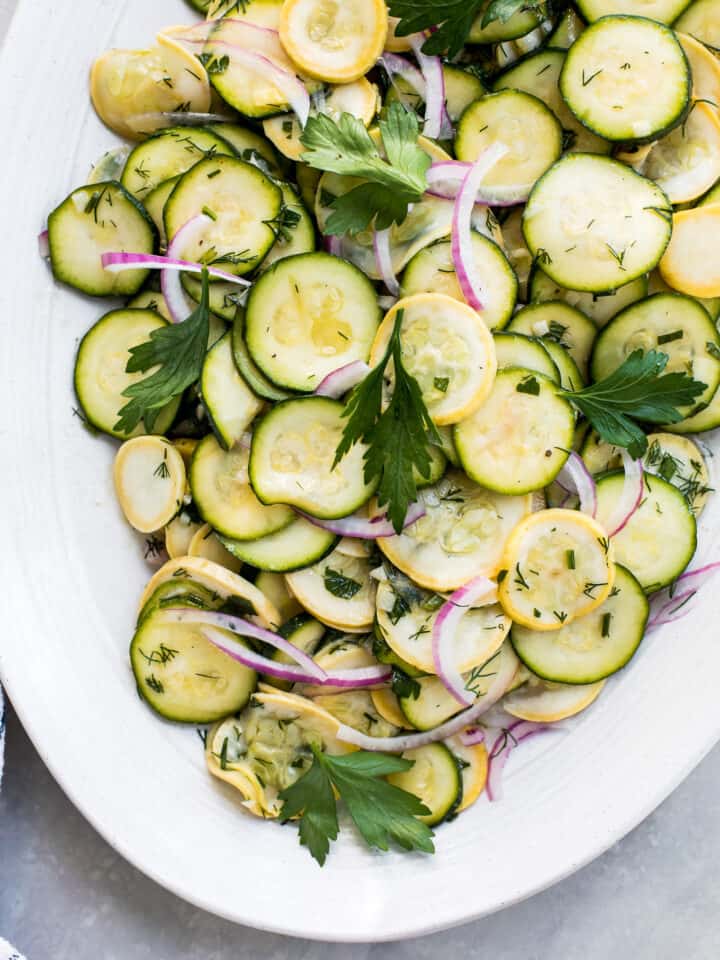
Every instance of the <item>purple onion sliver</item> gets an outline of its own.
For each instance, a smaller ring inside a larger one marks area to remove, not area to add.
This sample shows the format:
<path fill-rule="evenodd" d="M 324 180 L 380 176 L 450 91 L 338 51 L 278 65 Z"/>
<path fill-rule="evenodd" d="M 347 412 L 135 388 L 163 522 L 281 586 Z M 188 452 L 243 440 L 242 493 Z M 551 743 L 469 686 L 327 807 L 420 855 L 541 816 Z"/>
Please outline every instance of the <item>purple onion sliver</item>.
<path fill-rule="evenodd" d="M 403 57 L 389 51 L 385 51 L 378 62 L 385 70 L 392 81 L 394 76 L 398 76 L 407 82 L 425 102 L 426 97 L 426 82 L 421 72 L 409 61 Z"/>
<path fill-rule="evenodd" d="M 597 493 L 595 480 L 582 459 L 576 452 L 571 451 L 565 464 L 556 478 L 556 482 L 566 491 L 570 493 L 577 493 L 580 501 L 580 510 L 595 518 L 597 511 Z"/>
<path fill-rule="evenodd" d="M 194 307 L 183 289 L 180 272 L 167 269 L 161 272 L 161 290 L 173 322 L 179 323 L 185 320 L 193 311 Z M 203 213 L 188 220 L 175 234 L 168 246 L 167 253 L 168 260 L 179 260 L 183 249 L 194 244 L 199 236 L 212 224 L 212 219 Z"/>
<path fill-rule="evenodd" d="M 46 259 L 50 258 L 49 235 L 47 228 L 39 234 L 37 239 L 38 241 L 38 251 L 41 258 Z"/>
<path fill-rule="evenodd" d="M 375 231 L 373 237 L 373 245 L 377 270 L 389 293 L 395 297 L 399 296 L 400 287 L 393 268 L 390 241 L 390 228 L 383 230 Z"/>
<path fill-rule="evenodd" d="M 356 516 L 352 516 L 331 520 L 325 520 L 314 517 L 296 509 L 297 513 L 312 524 L 338 536 L 357 539 L 372 540 L 396 536 L 396 532 L 392 524 L 388 521 L 386 516 L 381 516 L 371 519 Z M 408 507 L 405 519 L 404 529 L 412 525 L 425 515 L 426 511 L 424 505 L 421 501 L 417 501 Z"/>
<path fill-rule="evenodd" d="M 623 488 L 614 512 L 607 524 L 608 533 L 610 537 L 615 536 L 623 530 L 638 508 L 643 497 L 644 485 L 644 473 L 642 461 L 632 459 L 626 450 L 621 450 L 625 474 Z"/>
<path fill-rule="evenodd" d="M 101 255 L 102 266 L 107 270 L 114 273 L 129 269 L 136 269 L 140 268 L 182 271 L 200 274 L 206 269 L 209 275 L 218 279 L 244 286 L 251 286 L 250 281 L 224 271 L 195 262 L 171 259 L 166 256 L 127 252 L 108 252 Z"/>
<path fill-rule="evenodd" d="M 527 721 L 519 721 L 499 734 L 489 752 L 486 791 L 490 802 L 496 802 L 502 799 L 503 792 L 502 775 L 507 760 L 513 749 L 525 740 L 542 733 L 552 731 L 552 725 Z"/>
<path fill-rule="evenodd" d="M 463 746 L 474 746 L 485 742 L 485 732 L 483 728 L 479 727 L 469 728 L 459 734 L 459 739 Z"/>
<path fill-rule="evenodd" d="M 321 396 L 333 399 L 339 399 L 351 390 L 367 376 L 371 368 L 363 361 L 357 360 L 343 366 L 329 374 L 324 378 L 314 392 L 316 396 Z"/>
<path fill-rule="evenodd" d="M 426 38 L 424 34 L 415 34 L 410 38 L 410 42 L 421 70 L 426 86 L 426 98 L 425 121 L 423 131 L 424 135 L 431 139 L 438 139 L 442 129 L 445 106 L 445 83 L 442 62 L 438 56 L 429 56 L 422 52 L 422 47 Z"/>

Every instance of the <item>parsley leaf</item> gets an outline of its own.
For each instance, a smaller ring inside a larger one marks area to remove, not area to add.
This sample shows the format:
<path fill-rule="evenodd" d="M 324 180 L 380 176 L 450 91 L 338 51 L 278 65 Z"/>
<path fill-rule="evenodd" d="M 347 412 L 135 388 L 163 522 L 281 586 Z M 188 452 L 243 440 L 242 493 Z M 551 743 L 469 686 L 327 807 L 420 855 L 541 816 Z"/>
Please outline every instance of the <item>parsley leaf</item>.
<path fill-rule="evenodd" d="M 351 599 L 362 589 L 362 584 L 354 579 L 347 577 L 340 572 L 330 567 L 326 567 L 324 573 L 324 585 L 326 590 L 336 597 L 343 599 Z"/>
<path fill-rule="evenodd" d="M 283 801 L 281 819 L 285 822 L 292 817 L 300 816 L 299 833 L 300 841 L 322 867 L 328 854 L 330 841 L 337 839 L 338 827 L 335 790 L 343 802 L 360 833 L 370 847 L 388 851 L 391 841 L 404 849 L 433 853 L 432 831 L 416 817 L 430 812 L 416 796 L 388 783 L 382 778 L 390 774 L 406 772 L 414 763 L 400 757 L 361 751 L 341 756 L 331 756 L 313 747 L 314 761 L 309 770 L 291 786 L 281 792 L 280 797 Z"/>
<path fill-rule="evenodd" d="M 202 277 L 202 292 L 199 305 L 183 323 L 164 326 L 151 332 L 149 340 L 131 348 L 126 368 L 127 373 L 143 372 L 157 366 L 153 373 L 123 390 L 123 396 L 130 398 L 120 411 L 115 429 L 129 435 L 142 420 L 147 430 L 152 431 L 161 410 L 165 406 L 199 378 L 207 348 L 209 332 L 209 286 L 208 273 L 204 269 Z"/>
<path fill-rule="evenodd" d="M 487 0 L 389 0 L 389 12 L 393 16 L 401 19 L 395 30 L 396 36 L 405 36 L 432 28 L 438 27 L 423 45 L 423 52 L 432 55 L 442 54 L 445 50 L 451 58 L 460 53 L 466 41 L 473 23 Z"/>
<path fill-rule="evenodd" d="M 604 442 L 627 449 L 634 460 L 643 456 L 647 449 L 647 437 L 635 420 L 664 424 L 675 423 L 683 419 L 683 415 L 677 408 L 691 404 L 706 388 L 705 384 L 695 380 L 682 371 L 661 375 L 668 362 L 668 355 L 652 350 L 646 353 L 639 349 L 632 352 L 614 372 L 600 381 L 579 391 L 561 391 L 563 395 L 575 405 L 596 430 Z"/>
<path fill-rule="evenodd" d="M 403 364 L 400 338 L 403 310 L 399 310 L 395 318 L 394 328 L 384 358 L 352 392 L 343 414 L 348 419 L 335 455 L 334 467 L 359 440 L 366 443 L 364 475 L 367 484 L 378 478 L 377 499 L 380 507 L 387 506 L 388 515 L 397 533 L 402 531 L 408 507 L 418 497 L 414 469 L 424 478 L 430 478 L 431 460 L 429 446 L 440 443 L 440 438 L 425 405 L 417 380 L 408 373 Z M 392 358 L 394 369 L 394 389 L 389 405 L 382 412 L 382 389 L 385 369 Z"/>
<path fill-rule="evenodd" d="M 387 229 L 393 223 L 402 223 L 406 218 L 409 204 L 420 199 L 427 187 L 425 174 L 432 161 L 418 144 L 419 129 L 417 117 L 396 101 L 390 106 L 386 118 L 379 123 L 386 159 L 382 155 L 361 121 L 350 114 L 343 113 L 337 123 L 326 114 L 310 117 L 301 138 L 304 148 L 302 160 L 317 169 L 367 181 L 355 186 L 342 196 L 332 198 L 331 205 L 333 209 L 325 228 L 327 234 L 354 234 L 366 229 L 374 219 L 376 229 Z"/>

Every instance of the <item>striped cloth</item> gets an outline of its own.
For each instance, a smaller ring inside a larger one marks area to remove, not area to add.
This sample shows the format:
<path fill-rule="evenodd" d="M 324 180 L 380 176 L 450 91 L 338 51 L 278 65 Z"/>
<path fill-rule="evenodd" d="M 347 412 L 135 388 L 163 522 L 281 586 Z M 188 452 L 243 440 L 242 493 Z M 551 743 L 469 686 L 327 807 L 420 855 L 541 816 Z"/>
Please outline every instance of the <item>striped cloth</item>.
<path fill-rule="evenodd" d="M 5 725 L 5 708 L 2 690 L 0 688 L 0 790 L 2 787 L 2 782 L 4 759 Z M 0 936 L 0 960 L 25 960 L 25 958 Z"/>

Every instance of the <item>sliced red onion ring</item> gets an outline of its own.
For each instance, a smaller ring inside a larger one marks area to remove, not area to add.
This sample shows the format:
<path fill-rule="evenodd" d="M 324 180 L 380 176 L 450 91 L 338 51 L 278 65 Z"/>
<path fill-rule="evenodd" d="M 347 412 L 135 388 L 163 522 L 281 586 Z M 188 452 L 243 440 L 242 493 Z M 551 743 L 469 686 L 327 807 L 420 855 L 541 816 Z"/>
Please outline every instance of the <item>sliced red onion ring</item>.
<path fill-rule="evenodd" d="M 333 520 L 321 520 L 300 511 L 295 512 L 314 525 L 342 537 L 349 537 L 357 539 L 372 540 L 396 536 L 396 532 L 392 524 L 384 515 L 371 519 L 355 516 L 350 516 Z M 409 506 L 405 518 L 404 529 L 412 525 L 425 515 L 426 511 L 424 506 L 419 500 Z"/>
<path fill-rule="evenodd" d="M 677 594 L 671 599 L 666 601 L 652 612 L 647 622 L 647 629 L 649 630 L 680 619 L 687 615 L 692 608 L 688 605 L 696 594 L 698 589 L 693 590 L 687 590 Z M 653 610 L 652 601 L 651 602 L 651 611 Z"/>
<path fill-rule="evenodd" d="M 472 241 L 471 218 L 478 190 L 483 179 L 492 168 L 508 151 L 508 147 L 498 141 L 485 150 L 467 173 L 455 202 L 452 230 L 452 253 L 456 274 L 464 297 L 469 305 L 479 312 L 483 310 L 486 297 L 486 293 L 477 274 Z"/>
<path fill-rule="evenodd" d="M 442 130 L 445 111 L 445 82 L 442 63 L 439 57 L 426 55 L 421 49 L 426 39 L 425 34 L 415 34 L 409 38 L 413 50 L 426 84 L 426 97 L 425 120 L 423 130 L 424 135 L 431 139 L 439 139 Z"/>
<path fill-rule="evenodd" d="M 103 254 L 101 258 L 104 269 L 114 273 L 129 269 L 145 268 L 187 272 L 201 274 L 205 268 L 210 276 L 243 286 L 248 287 L 252 284 L 246 279 L 212 267 L 207 267 L 199 263 L 182 260 L 174 260 L 166 256 L 127 252 L 109 252 Z"/>
<path fill-rule="evenodd" d="M 182 286 L 181 275 L 178 271 L 164 270 L 161 273 L 161 290 L 174 323 L 179 323 L 186 319 L 195 309 L 195 305 L 186 294 Z M 185 223 L 177 232 L 168 245 L 167 257 L 172 260 L 179 260 L 182 250 L 193 244 L 198 238 L 212 223 L 212 219 L 204 214 L 200 214 Z"/>
<path fill-rule="evenodd" d="M 41 258 L 46 259 L 50 258 L 49 235 L 47 228 L 39 234 L 37 239 L 38 243 L 38 251 Z"/>
<path fill-rule="evenodd" d="M 395 297 L 399 296 L 400 287 L 393 268 L 390 244 L 390 228 L 373 232 L 373 242 L 375 258 L 378 271 L 389 293 Z"/>
<path fill-rule="evenodd" d="M 614 511 L 607 524 L 608 536 L 613 537 L 623 530 L 637 509 L 643 497 L 644 485 L 644 474 L 642 461 L 632 459 L 624 448 L 621 452 L 625 472 L 624 485 Z"/>
<path fill-rule="evenodd" d="M 338 400 L 364 379 L 370 371 L 370 367 L 365 362 L 358 360 L 347 364 L 327 375 L 321 382 L 314 392 L 316 396 L 322 396 Z"/>
<path fill-rule="evenodd" d="M 393 668 L 379 664 L 360 668 L 350 668 L 327 673 L 325 679 L 321 685 L 325 687 L 335 687 L 345 689 L 356 689 L 375 686 L 389 680 Z"/>
<path fill-rule="evenodd" d="M 525 740 L 553 729 L 551 725 L 526 721 L 518 721 L 499 734 L 489 752 L 487 781 L 486 790 L 490 802 L 495 802 L 502 799 L 502 773 L 508 758 L 513 749 Z"/>
<path fill-rule="evenodd" d="M 386 50 L 378 62 L 385 70 L 392 81 L 393 77 L 397 76 L 404 80 L 425 102 L 426 99 L 426 80 L 422 73 L 409 61 L 403 57 Z"/>
<path fill-rule="evenodd" d="M 341 258 L 343 257 L 342 239 L 337 235 L 328 235 L 324 237 L 324 245 L 327 252 L 336 257 Z"/>
<path fill-rule="evenodd" d="M 454 592 L 440 609 L 433 625 L 432 638 L 432 652 L 436 673 L 450 694 L 463 706 L 471 706 L 476 696 L 465 688 L 465 683 L 455 661 L 453 646 L 460 622 L 471 607 L 497 602 L 497 584 L 485 577 L 476 577 Z"/>
<path fill-rule="evenodd" d="M 594 479 L 581 457 L 576 452 L 571 451 L 565 464 L 556 478 L 556 482 L 568 493 L 577 493 L 580 501 L 580 510 L 595 518 L 597 510 L 597 493 Z"/>
<path fill-rule="evenodd" d="M 471 746 L 478 745 L 485 742 L 486 735 L 485 730 L 481 727 L 470 727 L 459 734 L 459 741 L 465 746 Z"/>
<path fill-rule="evenodd" d="M 680 619 L 692 611 L 693 606 L 690 602 L 702 586 L 720 570 L 720 562 L 715 561 L 691 571 L 687 571 L 679 576 L 671 586 L 653 595 L 650 601 L 650 614 L 647 626 L 651 629 Z"/>
<path fill-rule="evenodd" d="M 463 180 L 471 167 L 471 164 L 455 160 L 435 162 L 427 172 L 426 176 L 429 188 L 426 192 L 430 195 L 449 200 L 455 200 Z M 527 191 L 520 188 L 487 186 L 480 185 L 476 195 L 475 204 L 504 207 L 515 205 L 527 199 Z"/>
<path fill-rule="evenodd" d="M 404 736 L 379 738 L 371 737 L 342 723 L 337 732 L 338 739 L 344 742 L 353 744 L 365 750 L 380 752 L 400 753 L 451 737 L 474 723 L 477 718 L 489 710 L 503 695 L 515 675 L 516 663 L 510 658 L 499 658 L 499 669 L 487 692 L 472 706 L 434 729 Z"/>

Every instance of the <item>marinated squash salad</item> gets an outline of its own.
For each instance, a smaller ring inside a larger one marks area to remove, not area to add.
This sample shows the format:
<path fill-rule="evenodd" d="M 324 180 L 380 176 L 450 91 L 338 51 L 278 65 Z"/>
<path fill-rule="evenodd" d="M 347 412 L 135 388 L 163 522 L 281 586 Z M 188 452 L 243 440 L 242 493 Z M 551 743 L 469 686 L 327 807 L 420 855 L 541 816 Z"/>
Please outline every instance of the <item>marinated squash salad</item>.
<path fill-rule="evenodd" d="M 696 561 L 698 517 L 713 489 L 709 452 L 697 435 L 720 426 L 720 15 L 715 0 L 548 0 L 192 0 L 202 20 L 162 30 L 151 47 L 104 52 L 91 67 L 90 94 L 100 120 L 127 142 L 112 147 L 50 216 L 39 242 L 57 280 L 112 303 L 79 344 L 74 371 L 79 411 L 90 428 L 119 439 L 113 480 L 126 521 L 146 538 L 157 567 L 142 596 L 129 659 L 140 696 L 159 717 L 200 728 L 209 773 L 235 788 L 248 812 L 264 819 L 298 820 L 300 841 L 322 865 L 339 831 L 338 802 L 369 846 L 433 852 L 433 828 L 486 797 L 500 799 L 504 761 L 519 744 L 584 711 L 634 655 L 648 629 L 681 617 L 716 564 Z"/>

